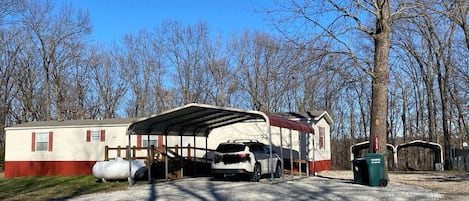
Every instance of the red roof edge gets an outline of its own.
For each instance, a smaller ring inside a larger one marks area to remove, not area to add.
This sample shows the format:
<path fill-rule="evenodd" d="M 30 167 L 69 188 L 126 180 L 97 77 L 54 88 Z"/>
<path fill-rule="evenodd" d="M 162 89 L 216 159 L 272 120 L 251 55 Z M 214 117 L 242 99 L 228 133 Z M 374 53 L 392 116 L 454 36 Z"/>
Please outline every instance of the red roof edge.
<path fill-rule="evenodd" d="M 308 133 L 314 134 L 314 129 L 309 125 L 305 123 L 301 122 L 293 121 L 285 118 L 270 114 L 266 114 L 269 119 L 270 125 L 273 126 L 289 129 L 300 131 Z"/>

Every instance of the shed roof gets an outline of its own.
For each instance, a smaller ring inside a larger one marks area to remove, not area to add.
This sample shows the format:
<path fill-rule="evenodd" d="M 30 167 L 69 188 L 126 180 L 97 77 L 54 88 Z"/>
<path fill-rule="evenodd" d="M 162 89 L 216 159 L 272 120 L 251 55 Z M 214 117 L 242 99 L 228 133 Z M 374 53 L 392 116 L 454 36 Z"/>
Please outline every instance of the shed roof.
<path fill-rule="evenodd" d="M 293 118 L 298 119 L 311 119 L 315 122 L 320 121 L 318 120 L 324 119 L 329 123 L 327 124 L 332 124 L 333 122 L 332 118 L 331 117 L 327 111 L 307 111 L 309 112 L 304 112 L 298 113 L 294 112 L 276 113 L 277 114 L 281 116 L 285 117 L 289 119 Z"/>
<path fill-rule="evenodd" d="M 167 111 L 157 115 L 142 119 L 131 124 L 128 129 L 129 134 L 154 135 L 165 135 L 188 136 L 203 136 L 207 137 L 213 129 L 241 122 L 258 119 L 266 121 L 269 125 L 310 133 L 314 132 L 313 128 L 307 124 L 286 119 L 282 117 L 264 113 L 257 111 L 251 111 L 229 108 L 220 107 L 209 105 L 192 103 L 172 110 Z"/>

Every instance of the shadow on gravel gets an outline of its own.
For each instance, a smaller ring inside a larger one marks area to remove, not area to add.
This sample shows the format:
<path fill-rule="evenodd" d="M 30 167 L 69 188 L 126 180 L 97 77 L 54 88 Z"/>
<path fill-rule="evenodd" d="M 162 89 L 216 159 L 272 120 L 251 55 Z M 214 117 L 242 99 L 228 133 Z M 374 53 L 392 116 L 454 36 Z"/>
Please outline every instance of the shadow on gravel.
<path fill-rule="evenodd" d="M 341 181 L 342 183 L 349 184 L 356 184 L 353 180 L 349 179 L 337 178 L 325 176 L 319 175 L 315 176 L 317 177 L 327 179 L 338 181 Z"/>

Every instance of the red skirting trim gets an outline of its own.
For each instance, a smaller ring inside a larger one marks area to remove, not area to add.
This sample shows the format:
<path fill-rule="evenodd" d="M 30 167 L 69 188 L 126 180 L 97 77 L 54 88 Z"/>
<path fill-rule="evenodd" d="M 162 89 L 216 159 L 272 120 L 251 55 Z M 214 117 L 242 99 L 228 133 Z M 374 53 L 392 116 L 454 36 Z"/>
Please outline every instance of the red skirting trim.
<path fill-rule="evenodd" d="M 7 178 L 26 176 L 62 176 L 85 175 L 92 175 L 92 168 L 96 161 L 5 161 L 5 166 L 4 177 Z"/>
<path fill-rule="evenodd" d="M 324 160 L 320 161 L 316 161 L 315 160 L 314 165 L 312 161 L 309 161 L 309 166 L 310 170 L 314 170 L 315 172 L 319 172 L 329 170 L 331 170 L 331 160 Z"/>

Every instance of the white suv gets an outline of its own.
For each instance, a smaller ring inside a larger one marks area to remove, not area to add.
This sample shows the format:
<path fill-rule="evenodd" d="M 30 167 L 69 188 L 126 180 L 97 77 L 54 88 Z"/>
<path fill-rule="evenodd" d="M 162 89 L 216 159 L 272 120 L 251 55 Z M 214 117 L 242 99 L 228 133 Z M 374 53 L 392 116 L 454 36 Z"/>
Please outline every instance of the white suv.
<path fill-rule="evenodd" d="M 257 141 L 247 140 L 234 140 L 219 144 L 212 156 L 212 164 L 211 168 L 213 178 L 226 178 L 227 176 L 244 175 L 248 175 L 251 181 L 258 182 L 262 175 L 269 174 L 271 173 L 270 169 L 270 154 L 269 147 L 264 144 Z M 273 153 L 274 174 L 277 178 L 281 176 L 282 172 L 282 161 L 276 153 Z"/>

